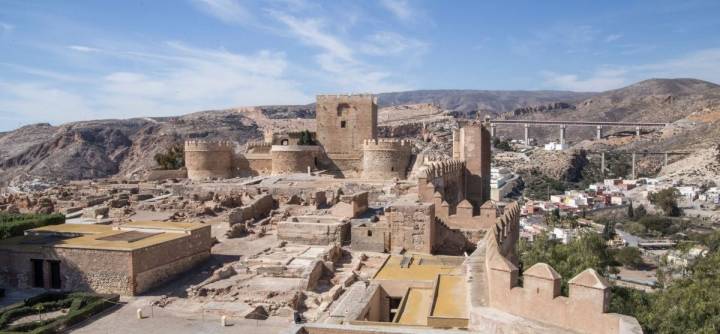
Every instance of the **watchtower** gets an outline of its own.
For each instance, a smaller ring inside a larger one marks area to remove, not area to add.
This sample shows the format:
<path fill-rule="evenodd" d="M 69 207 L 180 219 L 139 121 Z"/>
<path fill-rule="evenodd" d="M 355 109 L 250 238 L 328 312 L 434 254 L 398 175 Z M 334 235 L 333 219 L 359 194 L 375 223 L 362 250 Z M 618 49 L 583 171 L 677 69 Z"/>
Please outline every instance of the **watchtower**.
<path fill-rule="evenodd" d="M 377 98 L 369 94 L 361 94 L 359 95 L 318 95 L 316 105 L 317 139 L 328 155 L 361 155 L 364 140 L 377 138 Z"/>

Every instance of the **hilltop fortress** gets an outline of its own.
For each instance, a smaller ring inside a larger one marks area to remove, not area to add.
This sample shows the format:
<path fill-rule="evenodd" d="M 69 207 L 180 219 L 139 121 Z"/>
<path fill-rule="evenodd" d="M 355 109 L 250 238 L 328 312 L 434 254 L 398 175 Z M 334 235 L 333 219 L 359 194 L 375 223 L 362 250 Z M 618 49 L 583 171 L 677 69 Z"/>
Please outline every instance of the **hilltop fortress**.
<path fill-rule="evenodd" d="M 189 179 L 198 180 L 212 178 L 227 178 L 239 176 L 274 175 L 315 171 L 324 171 L 345 178 L 388 179 L 406 179 L 415 159 L 410 142 L 392 139 L 378 138 L 378 115 L 377 98 L 371 95 L 318 95 L 316 113 L 317 132 L 304 131 L 279 133 L 267 133 L 263 141 L 247 143 L 241 152 L 236 152 L 234 143 L 222 141 L 186 141 L 185 146 L 187 171 Z M 478 174 L 474 179 L 482 179 Z M 486 169 L 489 176 L 489 163 Z"/>

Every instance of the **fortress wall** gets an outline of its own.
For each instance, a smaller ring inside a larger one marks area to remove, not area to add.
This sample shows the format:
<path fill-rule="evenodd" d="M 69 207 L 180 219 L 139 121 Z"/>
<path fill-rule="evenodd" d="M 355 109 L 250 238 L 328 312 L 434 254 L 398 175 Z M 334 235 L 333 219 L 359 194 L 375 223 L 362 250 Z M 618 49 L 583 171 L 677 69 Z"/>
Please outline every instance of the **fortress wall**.
<path fill-rule="evenodd" d="M 362 177 L 368 179 L 391 179 L 396 178 L 401 179 L 405 179 L 411 153 L 411 144 L 403 140 L 381 139 L 376 140 L 365 140 L 363 143 L 363 166 Z"/>
<path fill-rule="evenodd" d="M 447 160 L 449 161 L 433 162 L 424 167 L 425 170 L 420 172 L 418 176 L 418 193 L 421 201 L 433 203 L 436 192 L 440 194 L 443 201 L 447 202 L 453 208 L 465 198 L 466 189 L 465 188 L 465 162 L 458 160 Z"/>
<path fill-rule="evenodd" d="M 234 143 L 227 141 L 185 141 L 185 161 L 187 170 L 188 178 L 192 180 L 199 180 L 209 178 L 228 178 L 232 176 L 232 172 L 234 156 Z"/>
<path fill-rule="evenodd" d="M 498 219 L 496 224 L 484 239 L 485 249 L 485 264 L 484 273 L 487 286 L 487 302 L 490 307 L 522 317 L 583 333 L 630 333 L 640 328 L 635 318 L 607 313 L 610 296 L 610 286 L 594 269 L 587 269 L 569 281 L 570 288 L 569 297 L 560 296 L 560 275 L 547 264 L 539 263 L 526 270 L 523 274 L 523 287 L 519 286 L 517 262 L 514 257 L 515 247 L 519 234 L 519 215 L 520 209 L 516 202 L 506 208 L 504 213 Z"/>
<path fill-rule="evenodd" d="M 312 170 L 316 170 L 316 158 L 318 157 L 320 150 L 320 146 L 288 145 L 273 145 L 270 151 L 272 162 L 272 174 L 301 173 L 307 173 L 308 169 Z"/>

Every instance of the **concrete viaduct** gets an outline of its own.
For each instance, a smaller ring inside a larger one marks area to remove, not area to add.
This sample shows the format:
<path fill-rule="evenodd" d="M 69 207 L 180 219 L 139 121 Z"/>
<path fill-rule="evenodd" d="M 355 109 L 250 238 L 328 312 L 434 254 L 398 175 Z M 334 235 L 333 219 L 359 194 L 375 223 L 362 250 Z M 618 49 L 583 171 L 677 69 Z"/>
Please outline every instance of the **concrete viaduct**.
<path fill-rule="evenodd" d="M 560 144 L 565 144 L 565 134 L 567 126 L 571 126 L 596 127 L 596 139 L 601 139 L 603 134 L 603 127 L 634 127 L 637 136 L 640 136 L 642 128 L 662 128 L 668 125 L 668 123 L 629 122 L 616 122 L 594 121 L 550 121 L 528 120 L 495 120 L 489 119 L 491 136 L 495 137 L 496 127 L 501 124 L 504 125 L 523 125 L 525 130 L 524 135 L 524 141 L 526 145 L 529 145 L 529 128 L 532 126 L 560 126 Z"/>
<path fill-rule="evenodd" d="M 586 151 L 586 154 L 593 154 L 601 156 L 601 171 L 602 175 L 605 175 L 606 163 L 605 157 L 606 153 L 610 154 L 621 155 L 632 155 L 632 179 L 636 179 L 636 157 L 638 154 L 643 155 L 659 155 L 664 156 L 664 166 L 668 165 L 669 156 L 674 155 L 688 155 L 694 152 L 689 151 L 676 151 L 658 152 L 638 151 L 634 152 L 618 151 L 599 151 L 595 152 L 591 151 Z"/>

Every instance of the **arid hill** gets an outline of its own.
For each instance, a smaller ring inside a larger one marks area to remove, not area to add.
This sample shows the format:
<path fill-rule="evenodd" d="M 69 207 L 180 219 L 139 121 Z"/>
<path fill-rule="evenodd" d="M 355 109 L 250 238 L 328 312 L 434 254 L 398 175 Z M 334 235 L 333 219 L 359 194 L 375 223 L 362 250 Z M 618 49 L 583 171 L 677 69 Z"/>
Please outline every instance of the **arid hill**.
<path fill-rule="evenodd" d="M 695 79 L 655 79 L 644 81 L 624 88 L 600 93 L 449 90 L 416 91 L 379 94 L 381 121 L 394 128 L 384 130 L 384 134 L 396 136 L 418 136 L 418 130 L 401 124 L 405 119 L 419 121 L 430 119 L 436 122 L 453 117 L 472 117 L 488 115 L 510 119 L 542 119 L 670 122 L 671 126 L 660 132 L 645 135 L 639 140 L 612 137 L 601 141 L 582 141 L 594 137 L 594 129 L 568 128 L 568 139 L 579 148 L 596 149 L 606 147 L 621 149 L 686 149 L 711 147 L 720 137 L 720 86 Z M 314 129 L 314 104 L 294 106 L 272 106 L 201 112 L 175 117 L 88 121 L 52 126 L 48 124 L 29 125 L 0 135 L 0 183 L 37 178 L 65 180 L 138 175 L 154 166 L 153 155 L 173 145 L 182 143 L 186 139 L 230 139 L 240 144 L 262 138 L 263 131 L 277 129 Z M 557 137 L 557 128 L 533 128 L 531 136 L 547 141 Z M 501 136 L 520 138 L 523 129 L 510 127 L 498 130 Z M 614 129 L 608 129 L 607 134 L 613 135 Z"/>

